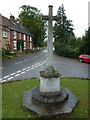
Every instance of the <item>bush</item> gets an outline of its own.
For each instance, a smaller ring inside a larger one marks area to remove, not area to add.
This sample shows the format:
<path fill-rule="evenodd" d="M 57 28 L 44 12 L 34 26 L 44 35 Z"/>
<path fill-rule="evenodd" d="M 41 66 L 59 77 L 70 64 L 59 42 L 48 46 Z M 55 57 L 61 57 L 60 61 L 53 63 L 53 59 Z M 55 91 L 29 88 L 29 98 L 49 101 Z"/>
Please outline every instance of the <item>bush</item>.
<path fill-rule="evenodd" d="M 14 58 L 10 55 L 6 55 L 6 57 L 5 55 L 6 59 L 10 59 Z"/>
<path fill-rule="evenodd" d="M 25 52 L 26 54 L 35 52 L 35 50 L 31 49 L 26 49 Z"/>
<path fill-rule="evenodd" d="M 77 47 L 73 47 L 69 45 L 67 45 L 63 43 L 59 44 L 56 44 L 58 45 L 54 47 L 56 47 L 55 50 L 56 54 L 67 57 L 76 58 L 78 58 L 79 52 L 79 48 Z"/>
<path fill-rule="evenodd" d="M 6 49 L 4 48 L 2 48 L 2 56 L 4 57 L 6 53 Z"/>
<path fill-rule="evenodd" d="M 26 54 L 30 53 L 30 51 L 31 50 L 27 49 L 25 51 Z"/>
<path fill-rule="evenodd" d="M 5 54 L 7 55 L 11 55 L 10 50 L 6 50 Z"/>

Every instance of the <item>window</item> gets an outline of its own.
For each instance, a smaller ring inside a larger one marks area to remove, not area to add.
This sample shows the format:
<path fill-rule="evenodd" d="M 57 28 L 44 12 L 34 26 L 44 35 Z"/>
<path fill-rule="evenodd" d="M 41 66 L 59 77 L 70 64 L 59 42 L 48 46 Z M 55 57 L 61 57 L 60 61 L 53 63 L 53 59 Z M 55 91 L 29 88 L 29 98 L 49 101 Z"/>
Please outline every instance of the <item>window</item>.
<path fill-rule="evenodd" d="M 17 37 L 16 31 L 13 31 L 13 38 L 16 39 Z"/>
<path fill-rule="evenodd" d="M 32 43 L 30 43 L 30 49 L 32 49 Z"/>
<path fill-rule="evenodd" d="M 24 33 L 24 40 L 26 40 L 26 35 Z"/>
<path fill-rule="evenodd" d="M 26 49 L 26 42 L 24 40 L 24 49 Z"/>
<path fill-rule="evenodd" d="M 17 49 L 17 41 L 14 41 L 14 49 Z"/>
<path fill-rule="evenodd" d="M 3 33 L 3 37 L 6 38 L 7 38 L 7 32 L 4 31 Z"/>
<path fill-rule="evenodd" d="M 27 36 L 27 41 L 29 41 L 29 36 Z"/>
<path fill-rule="evenodd" d="M 19 39 L 21 39 L 21 33 L 19 33 Z"/>
<path fill-rule="evenodd" d="M 30 42 L 32 42 L 32 37 L 30 35 Z"/>

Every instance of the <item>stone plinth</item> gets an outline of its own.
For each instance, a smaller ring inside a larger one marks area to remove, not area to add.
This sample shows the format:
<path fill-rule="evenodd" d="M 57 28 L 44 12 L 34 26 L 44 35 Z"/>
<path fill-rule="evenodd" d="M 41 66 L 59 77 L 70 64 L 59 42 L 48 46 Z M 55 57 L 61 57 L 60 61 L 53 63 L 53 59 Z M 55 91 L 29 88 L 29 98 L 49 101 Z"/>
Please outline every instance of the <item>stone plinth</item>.
<path fill-rule="evenodd" d="M 44 93 L 48 93 L 51 92 L 49 93 L 55 92 L 59 92 L 60 90 L 60 77 L 56 78 L 46 78 L 40 77 L 40 91 Z"/>
<path fill-rule="evenodd" d="M 53 67 L 47 67 L 45 71 L 41 71 L 40 74 L 41 78 L 40 76 L 40 92 L 45 93 L 43 94 L 47 94 L 50 93 L 48 94 L 52 93 L 50 94 L 60 92 L 60 74 L 56 71 L 55 70 Z"/>
<path fill-rule="evenodd" d="M 23 98 L 23 106 L 29 110 L 32 111 L 37 114 L 41 117 L 46 117 L 47 115 L 47 117 L 55 115 L 60 115 L 66 113 L 71 113 L 73 110 L 78 101 L 77 97 L 69 90 L 64 88 L 60 88 L 60 74 L 56 71 L 55 71 L 53 67 L 48 67 L 45 71 L 41 71 L 40 74 L 41 75 L 40 82 L 40 86 L 38 86 L 32 89 L 25 92 Z"/>
<path fill-rule="evenodd" d="M 40 94 L 40 88 L 38 87 L 31 89 L 25 92 L 23 98 L 23 107 L 24 107 L 30 111 L 31 111 L 37 114 L 41 117 L 47 117 L 51 116 L 60 115 L 67 113 L 71 113 L 75 107 L 78 101 L 77 97 L 69 90 L 65 88 L 61 88 L 60 90 L 60 94 L 58 94 L 54 96 L 50 97 L 52 96 L 44 96 Z"/>

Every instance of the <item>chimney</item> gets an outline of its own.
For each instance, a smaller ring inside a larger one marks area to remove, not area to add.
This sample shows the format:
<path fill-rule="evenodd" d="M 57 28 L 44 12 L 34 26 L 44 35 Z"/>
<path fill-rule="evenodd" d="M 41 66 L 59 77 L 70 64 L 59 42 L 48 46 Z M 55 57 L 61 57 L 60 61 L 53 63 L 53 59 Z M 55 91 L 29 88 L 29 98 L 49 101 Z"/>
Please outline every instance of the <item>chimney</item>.
<path fill-rule="evenodd" d="M 20 18 L 19 23 L 22 27 L 23 25 L 23 23 L 21 19 Z"/>
<path fill-rule="evenodd" d="M 15 17 L 12 15 L 11 14 L 10 19 L 11 21 L 15 23 L 16 23 Z"/>

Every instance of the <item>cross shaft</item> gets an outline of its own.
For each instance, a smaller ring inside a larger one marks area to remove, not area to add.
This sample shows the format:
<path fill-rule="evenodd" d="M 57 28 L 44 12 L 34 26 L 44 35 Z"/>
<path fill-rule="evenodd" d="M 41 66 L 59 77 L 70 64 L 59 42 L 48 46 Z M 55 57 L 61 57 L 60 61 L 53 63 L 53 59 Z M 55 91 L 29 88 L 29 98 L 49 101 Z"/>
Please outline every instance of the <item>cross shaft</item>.
<path fill-rule="evenodd" d="M 49 67 L 53 67 L 53 32 L 52 21 L 54 20 L 58 20 L 58 17 L 57 16 L 53 16 L 53 7 L 51 4 L 49 7 L 49 15 L 48 16 L 46 15 L 42 16 L 43 21 L 44 20 L 48 20 L 48 35 L 47 48 L 47 60 L 48 58 L 47 65 Z"/>

